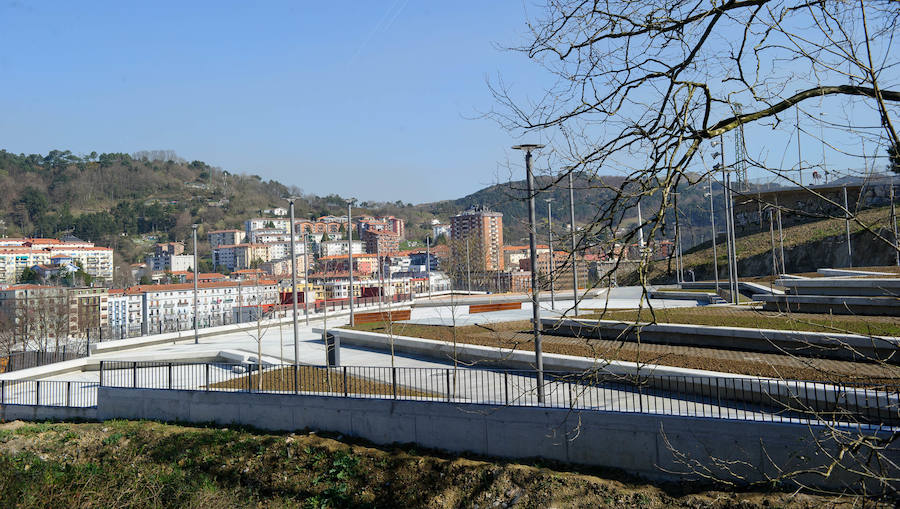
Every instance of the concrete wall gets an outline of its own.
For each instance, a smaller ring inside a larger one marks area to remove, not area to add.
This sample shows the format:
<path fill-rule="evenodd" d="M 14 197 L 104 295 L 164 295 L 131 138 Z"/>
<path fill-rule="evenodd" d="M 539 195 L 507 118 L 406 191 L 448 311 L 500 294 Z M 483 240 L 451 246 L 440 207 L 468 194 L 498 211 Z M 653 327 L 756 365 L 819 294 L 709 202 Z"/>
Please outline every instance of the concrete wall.
<path fill-rule="evenodd" d="M 8 404 L 4 405 L 0 405 L 0 421 L 24 420 L 29 421 L 60 420 L 74 421 L 77 420 L 97 420 L 97 407 L 87 407 L 83 408 L 28 405 L 17 405 Z"/>
<path fill-rule="evenodd" d="M 412 442 L 424 447 L 510 458 L 540 457 L 564 462 L 618 468 L 647 477 L 680 480 L 690 471 L 682 461 L 696 461 L 718 476 L 739 482 L 761 481 L 777 475 L 780 469 L 812 469 L 827 461 L 820 447 L 833 451 L 836 445 L 824 429 L 802 425 L 601 412 L 571 412 L 565 409 L 463 405 L 434 402 L 404 401 L 266 394 L 109 388 L 100 388 L 98 415 L 101 419 L 117 418 L 247 425 L 270 430 L 322 429 L 383 444 Z M 829 477 L 809 476 L 803 481 L 836 488 L 855 482 L 854 476 L 839 466 Z M 896 446 L 886 452 L 895 462 L 900 459 Z M 717 462 L 728 462 L 727 468 L 717 466 Z"/>

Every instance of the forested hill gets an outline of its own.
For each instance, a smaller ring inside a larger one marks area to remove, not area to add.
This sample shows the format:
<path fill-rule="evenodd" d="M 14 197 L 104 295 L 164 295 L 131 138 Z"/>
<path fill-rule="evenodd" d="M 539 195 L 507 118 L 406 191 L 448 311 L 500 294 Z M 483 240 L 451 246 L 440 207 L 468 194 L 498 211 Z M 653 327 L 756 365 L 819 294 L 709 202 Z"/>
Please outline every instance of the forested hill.
<path fill-rule="evenodd" d="M 199 161 L 186 162 L 171 151 L 146 151 L 133 154 L 115 153 L 92 154 L 80 156 L 68 151 L 55 150 L 45 155 L 18 155 L 0 149 L 0 187 L 4 192 L 0 205 L 0 235 L 57 237 L 68 234 L 115 248 L 121 263 L 139 261 L 156 240 L 187 240 L 191 223 L 200 223 L 201 242 L 208 230 L 241 227 L 245 219 L 259 214 L 261 210 L 285 205 L 284 196 L 302 195 L 296 206 L 297 218 L 346 213 L 345 201 L 338 195 L 325 196 L 303 195 L 300 189 L 254 175 L 231 173 Z M 519 243 L 527 234 L 527 204 L 524 200 L 524 181 L 493 185 L 460 199 L 416 205 L 410 204 L 416 196 L 399 196 L 395 203 L 361 201 L 354 210 L 354 214 L 394 215 L 407 221 L 407 236 L 412 240 L 423 240 L 433 218 L 443 221 L 472 205 L 485 205 L 504 214 L 505 237 L 508 243 Z M 576 178 L 576 222 L 590 221 L 612 195 L 611 191 Z M 539 221 L 546 221 L 546 205 L 541 199 L 552 196 L 554 219 L 561 225 L 568 223 L 568 192 L 564 182 L 540 194 L 537 211 Z M 697 227 L 709 224 L 702 186 L 685 190 L 681 201 L 686 205 L 682 210 Z M 538 179 L 538 187 L 547 187 L 547 176 Z M 607 178 L 604 184 L 616 187 L 616 178 Z M 647 210 L 654 209 L 654 199 L 646 201 Z M 208 252 L 202 242 L 201 254 Z"/>

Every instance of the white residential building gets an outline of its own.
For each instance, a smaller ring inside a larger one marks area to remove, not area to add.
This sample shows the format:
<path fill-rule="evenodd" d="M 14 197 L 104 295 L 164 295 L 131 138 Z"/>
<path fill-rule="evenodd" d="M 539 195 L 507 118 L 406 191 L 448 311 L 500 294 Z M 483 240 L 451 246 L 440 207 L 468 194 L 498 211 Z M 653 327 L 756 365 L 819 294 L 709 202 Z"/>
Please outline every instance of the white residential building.
<path fill-rule="evenodd" d="M 348 255 L 348 242 L 345 240 L 332 240 L 328 241 L 319 242 L 319 255 L 323 257 L 329 256 Z M 357 240 L 353 240 L 352 243 L 353 254 L 365 254 L 365 245 L 363 241 Z"/>

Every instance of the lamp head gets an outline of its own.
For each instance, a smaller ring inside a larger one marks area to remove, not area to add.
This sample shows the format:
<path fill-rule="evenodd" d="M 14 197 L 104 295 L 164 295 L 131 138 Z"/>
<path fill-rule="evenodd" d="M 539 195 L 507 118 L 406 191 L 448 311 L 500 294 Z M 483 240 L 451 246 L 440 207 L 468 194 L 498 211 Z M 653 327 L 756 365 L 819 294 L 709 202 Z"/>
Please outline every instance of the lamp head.
<path fill-rule="evenodd" d="M 539 144 L 519 144 L 521 145 L 516 145 L 511 148 L 518 150 L 523 150 L 527 152 L 531 152 L 533 150 L 543 149 L 545 145 Z"/>

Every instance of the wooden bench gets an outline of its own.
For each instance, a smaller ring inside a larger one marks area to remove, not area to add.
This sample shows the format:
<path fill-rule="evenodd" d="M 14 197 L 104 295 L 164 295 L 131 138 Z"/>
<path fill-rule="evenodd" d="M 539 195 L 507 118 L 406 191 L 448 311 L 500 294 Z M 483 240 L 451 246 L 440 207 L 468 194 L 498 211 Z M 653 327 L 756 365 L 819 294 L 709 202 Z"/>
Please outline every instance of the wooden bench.
<path fill-rule="evenodd" d="M 405 309 L 403 310 L 397 310 L 389 312 L 386 311 L 382 312 L 356 313 L 354 316 L 354 323 L 357 324 L 377 322 L 398 321 L 409 320 L 411 317 L 411 309 Z"/>
<path fill-rule="evenodd" d="M 522 302 L 508 302 L 504 303 L 470 305 L 469 310 L 469 314 L 482 313 L 487 312 L 507 310 L 514 310 L 521 309 Z"/>

